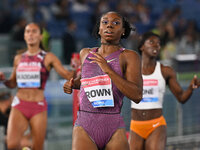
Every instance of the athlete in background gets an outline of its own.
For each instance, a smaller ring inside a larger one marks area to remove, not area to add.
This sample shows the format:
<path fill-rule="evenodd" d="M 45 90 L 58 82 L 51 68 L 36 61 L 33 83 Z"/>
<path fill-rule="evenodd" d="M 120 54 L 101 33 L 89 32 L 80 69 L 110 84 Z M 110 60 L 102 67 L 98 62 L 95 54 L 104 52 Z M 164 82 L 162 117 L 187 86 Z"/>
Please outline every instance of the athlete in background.
<path fill-rule="evenodd" d="M 158 60 L 157 62 L 157 57 L 160 51 L 161 46 L 160 45 L 160 37 L 152 32 L 148 32 L 143 34 L 142 38 L 139 44 L 139 51 L 142 55 L 142 66 L 143 88 L 143 98 L 139 104 L 132 101 L 131 104 L 132 109 L 131 116 L 132 118 L 130 126 L 129 142 L 131 150 L 165 150 L 167 132 L 166 129 L 167 127 L 165 119 L 162 113 L 163 98 L 165 90 L 165 86 L 168 85 L 170 90 L 175 96 L 180 103 L 185 103 L 189 99 L 192 94 L 193 90 L 199 87 L 200 82 L 195 75 L 190 84 L 188 88 L 184 91 L 180 86 L 177 80 L 175 71 L 171 67 L 162 65 Z"/>
<path fill-rule="evenodd" d="M 65 69 L 62 65 L 59 59 L 52 53 L 44 51 L 41 46 L 42 35 L 42 31 L 40 27 L 35 23 L 30 23 L 25 27 L 24 36 L 25 41 L 27 45 L 27 49 L 24 53 L 16 55 L 14 60 L 13 71 L 9 79 L 5 79 L 5 75 L 0 71 L 0 80 L 9 88 L 18 88 L 16 95 L 13 100 L 10 114 L 9 118 L 7 134 L 7 144 L 8 150 L 21 150 L 20 143 L 23 136 L 29 125 L 30 125 L 31 134 L 33 143 L 31 150 L 42 150 L 45 138 L 47 125 L 47 103 L 44 96 L 44 91 L 45 85 L 49 75 L 50 69 L 54 68 L 59 75 L 68 80 L 68 79 L 72 78 L 74 73 Z"/>

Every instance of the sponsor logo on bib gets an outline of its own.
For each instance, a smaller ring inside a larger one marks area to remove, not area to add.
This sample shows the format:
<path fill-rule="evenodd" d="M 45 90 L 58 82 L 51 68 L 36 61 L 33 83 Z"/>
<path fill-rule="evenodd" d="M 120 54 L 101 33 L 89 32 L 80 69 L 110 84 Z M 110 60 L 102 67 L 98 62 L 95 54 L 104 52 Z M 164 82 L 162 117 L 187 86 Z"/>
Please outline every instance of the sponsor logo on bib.
<path fill-rule="evenodd" d="M 36 88 L 40 87 L 40 79 L 41 81 L 40 72 L 41 68 L 39 64 L 38 66 L 38 63 L 34 62 L 36 63 L 30 63 L 30 66 L 29 64 L 28 66 L 29 63 L 23 63 L 23 65 L 21 64 L 18 66 L 16 76 L 17 74 L 17 83 L 19 88 Z"/>
<path fill-rule="evenodd" d="M 143 82 L 143 100 L 142 98 L 141 102 L 157 102 L 158 100 L 159 91 L 158 90 L 158 80 L 154 79 L 145 79 Z"/>

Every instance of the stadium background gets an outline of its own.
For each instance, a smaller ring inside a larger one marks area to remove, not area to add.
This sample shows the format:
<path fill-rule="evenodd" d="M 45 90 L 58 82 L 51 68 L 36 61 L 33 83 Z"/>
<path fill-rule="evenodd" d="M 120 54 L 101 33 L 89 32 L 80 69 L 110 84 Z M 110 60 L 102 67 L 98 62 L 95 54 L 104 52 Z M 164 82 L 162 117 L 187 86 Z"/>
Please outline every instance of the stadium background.
<path fill-rule="evenodd" d="M 64 52 L 68 51 L 73 52 L 79 52 L 82 47 L 91 47 L 99 45 L 99 41 L 92 37 L 91 32 L 97 18 L 101 14 L 109 10 L 113 10 L 118 11 L 128 18 L 131 23 L 136 29 L 126 41 L 122 41 L 122 46 L 132 49 L 137 50 L 137 43 L 139 35 L 147 31 L 151 30 L 160 35 L 163 41 L 161 54 L 159 60 L 166 64 L 173 66 L 178 73 L 178 79 L 182 87 L 186 88 L 195 72 L 200 78 L 200 41 L 199 36 L 200 18 L 198 14 L 200 14 L 200 0 L 107 0 L 0 0 L 0 70 L 6 73 L 7 78 L 12 70 L 12 66 L 13 58 L 17 51 L 24 48 L 25 44 L 23 40 L 23 30 L 26 23 L 34 21 L 40 24 L 46 29 L 44 35 L 45 39 L 44 44 L 48 51 L 52 52 L 60 58 L 65 66 L 70 68 L 70 61 L 65 59 L 69 56 Z M 200 150 L 200 93 L 199 89 L 194 91 L 193 95 L 187 103 L 183 105 L 177 103 L 174 96 L 170 92 L 168 88 L 165 95 L 164 108 L 164 113 L 168 126 L 168 136 L 166 150 Z M 45 145 L 45 150 L 53 150 L 57 149 L 64 150 L 71 150 L 72 118 L 72 96 L 64 94 L 62 88 L 64 81 L 53 70 L 47 83 L 45 93 L 48 103 L 48 127 Z M 130 101 L 125 98 L 122 113 L 126 123 L 127 131 L 129 130 L 130 112 Z M 3 149 L 2 138 L 2 131 L 0 131 L 0 149 Z M 67 43 L 65 35 L 70 35 L 72 42 Z M 74 41 L 75 48 L 66 47 L 70 49 L 66 49 L 65 44 L 72 45 Z M 4 86 L 0 83 L 0 90 L 5 90 Z M 192 42 L 188 40 L 188 36 L 192 38 Z M 11 90 L 14 95 L 17 90 Z M 76 25 L 71 28 L 71 24 Z"/>

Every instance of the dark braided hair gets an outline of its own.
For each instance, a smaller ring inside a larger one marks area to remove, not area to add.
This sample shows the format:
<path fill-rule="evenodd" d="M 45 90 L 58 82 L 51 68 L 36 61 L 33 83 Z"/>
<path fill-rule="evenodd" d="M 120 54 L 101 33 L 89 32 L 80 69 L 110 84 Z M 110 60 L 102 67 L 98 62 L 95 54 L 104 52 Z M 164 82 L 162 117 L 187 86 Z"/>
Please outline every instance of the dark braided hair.
<path fill-rule="evenodd" d="M 136 30 L 135 27 L 131 27 L 130 23 L 128 22 L 127 18 L 123 17 L 120 13 L 113 11 L 113 13 L 115 13 L 122 19 L 123 27 L 125 30 L 124 34 L 121 36 L 121 39 L 125 38 L 124 39 L 128 38 L 128 35 L 129 37 L 131 31 L 135 31 Z M 110 12 L 105 12 L 107 13 L 102 14 L 98 19 L 94 28 L 93 32 L 93 36 L 98 39 L 99 38 L 100 38 L 99 32 L 100 22 L 102 17 L 108 13 Z"/>

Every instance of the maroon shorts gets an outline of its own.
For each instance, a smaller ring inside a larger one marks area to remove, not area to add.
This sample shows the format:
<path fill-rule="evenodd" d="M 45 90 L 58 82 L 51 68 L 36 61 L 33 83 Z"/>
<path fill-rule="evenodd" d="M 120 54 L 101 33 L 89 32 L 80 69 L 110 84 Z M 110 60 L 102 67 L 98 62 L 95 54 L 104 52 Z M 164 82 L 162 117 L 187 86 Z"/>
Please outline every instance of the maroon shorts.
<path fill-rule="evenodd" d="M 27 101 L 22 100 L 15 96 L 12 103 L 12 107 L 18 109 L 28 120 L 32 118 L 35 115 L 41 112 L 46 111 L 47 111 L 47 104 L 46 100 L 41 101 L 37 102 L 33 102 Z"/>
<path fill-rule="evenodd" d="M 122 116 L 119 114 L 109 114 L 95 113 L 89 112 L 79 111 L 78 117 L 76 121 L 75 126 L 81 126 L 88 134 L 91 139 L 97 146 L 99 150 L 100 150 L 104 149 L 110 140 L 113 135 L 117 130 L 117 129 L 124 128 L 125 128 L 125 125 Z"/>

